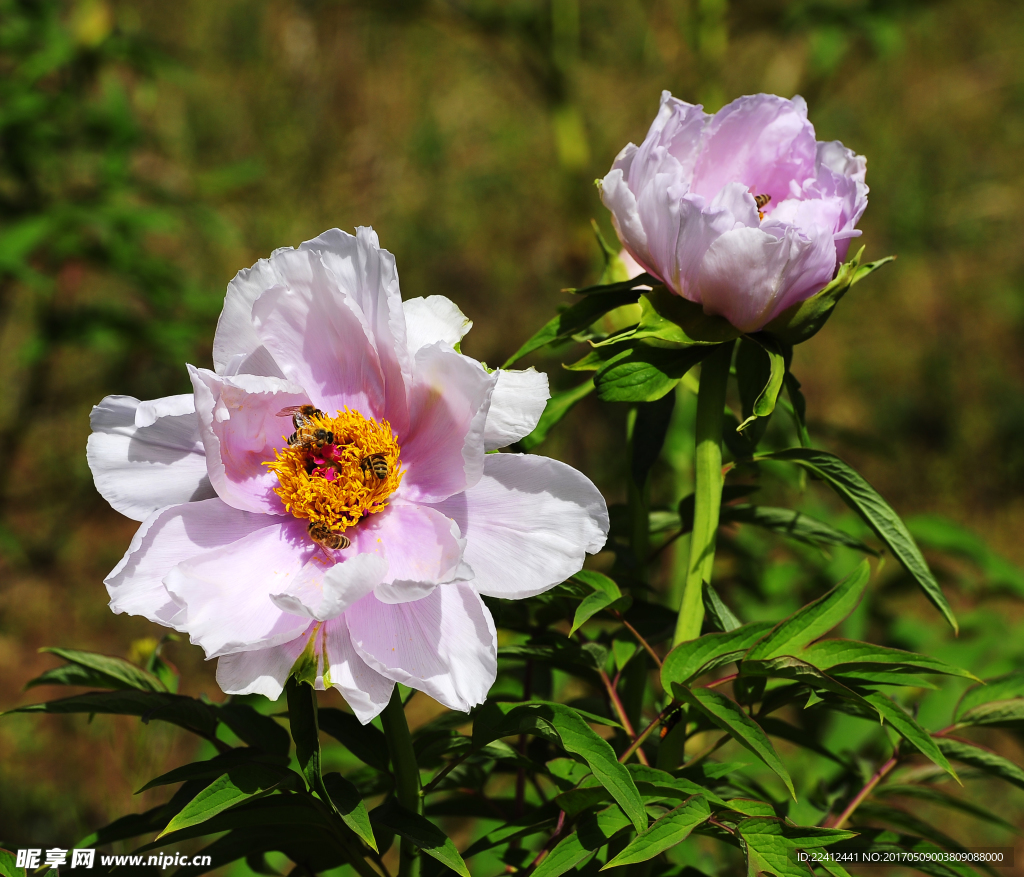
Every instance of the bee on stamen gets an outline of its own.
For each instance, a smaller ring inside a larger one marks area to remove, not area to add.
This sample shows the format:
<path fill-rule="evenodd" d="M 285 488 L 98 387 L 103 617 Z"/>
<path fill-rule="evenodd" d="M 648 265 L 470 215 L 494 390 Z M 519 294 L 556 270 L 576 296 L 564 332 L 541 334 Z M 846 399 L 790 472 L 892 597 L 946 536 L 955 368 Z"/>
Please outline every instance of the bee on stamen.
<path fill-rule="evenodd" d="M 327 549 L 334 550 L 343 550 L 351 546 L 351 541 L 345 536 L 330 529 L 328 525 L 321 521 L 311 521 L 308 526 L 308 534 L 313 542 L 326 552 Z"/>
<path fill-rule="evenodd" d="M 365 477 L 368 472 L 372 471 L 378 480 L 383 481 L 388 477 L 389 472 L 387 459 L 384 454 L 377 453 L 366 456 L 360 461 L 360 467 Z"/>
<path fill-rule="evenodd" d="M 287 442 L 289 446 L 299 446 L 308 451 L 317 452 L 321 450 L 324 445 L 333 444 L 335 438 L 333 432 L 317 426 L 314 418 L 323 417 L 323 411 L 311 405 L 288 406 L 278 412 L 278 416 L 291 416 L 295 431 L 288 437 Z"/>

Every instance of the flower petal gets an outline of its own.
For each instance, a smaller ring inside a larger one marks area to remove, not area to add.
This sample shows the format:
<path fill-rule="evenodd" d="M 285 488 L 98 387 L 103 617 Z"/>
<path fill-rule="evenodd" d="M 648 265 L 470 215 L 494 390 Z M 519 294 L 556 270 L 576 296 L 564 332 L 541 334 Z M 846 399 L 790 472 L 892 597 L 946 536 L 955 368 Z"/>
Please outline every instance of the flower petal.
<path fill-rule="evenodd" d="M 237 510 L 216 497 L 164 508 L 153 513 L 137 531 L 126 554 L 104 581 L 111 599 L 110 606 L 115 614 L 125 613 L 142 616 L 158 623 L 174 626 L 174 620 L 181 609 L 164 587 L 161 579 L 178 563 L 210 550 L 234 543 L 257 530 L 277 523 L 278 519 Z"/>
<path fill-rule="evenodd" d="M 299 249 L 315 251 L 336 282 L 348 305 L 359 316 L 373 343 L 384 381 L 384 409 L 381 416 L 387 418 L 396 432 L 403 432 L 408 422 L 407 386 L 410 382 L 411 362 L 406 336 L 406 323 L 394 255 L 380 248 L 378 237 L 371 227 L 357 227 L 355 236 L 337 229 L 332 229 L 301 245 Z"/>
<path fill-rule="evenodd" d="M 195 393 L 196 405 L 210 480 L 220 497 L 237 508 L 260 513 L 280 515 L 286 513 L 281 500 L 273 491 L 279 484 L 277 475 L 262 464 L 275 460 L 275 450 L 286 445 L 286 436 L 293 431 L 291 420 L 281 412 L 287 408 L 309 403 L 309 398 L 301 388 L 282 379 L 244 374 L 229 377 L 188 366 Z"/>
<path fill-rule="evenodd" d="M 388 562 L 387 573 L 374 589 L 377 598 L 386 603 L 400 603 L 418 600 L 430 593 L 438 584 L 458 578 L 467 578 L 472 574 L 461 564 L 464 545 L 456 523 L 435 509 L 398 500 L 393 502 L 384 512 L 367 517 L 352 533 L 354 547 L 360 551 L 369 551 L 380 545 Z"/>
<path fill-rule="evenodd" d="M 485 450 L 489 451 L 508 446 L 532 432 L 543 413 L 550 395 L 547 375 L 532 368 L 525 370 L 497 370 L 497 379 L 491 399 L 484 428 Z"/>
<path fill-rule="evenodd" d="M 824 229 L 809 240 L 792 227 L 785 229 L 740 228 L 722 235 L 709 248 L 702 264 L 699 277 L 700 299 L 707 313 L 723 316 L 742 332 L 757 331 L 781 310 L 821 288 L 831 279 L 836 263 L 836 251 L 830 231 Z"/>
<path fill-rule="evenodd" d="M 242 270 L 229 282 L 223 308 L 219 317 L 213 346 L 213 360 L 217 374 L 230 375 L 243 373 L 279 377 L 285 377 L 269 352 L 263 345 L 256 333 L 252 320 L 252 307 L 256 300 L 266 289 L 282 283 L 283 279 L 277 270 L 277 255 L 292 248 L 274 251 L 270 259 L 261 259 L 250 268 Z"/>
<path fill-rule="evenodd" d="M 367 724 L 386 707 L 391 698 L 395 683 L 370 667 L 357 652 L 353 645 L 346 621 L 343 617 L 327 622 L 324 627 L 324 639 L 330 684 L 340 692 L 362 724 Z"/>
<path fill-rule="evenodd" d="M 492 618 L 478 595 L 465 583 L 453 583 L 438 588 L 425 598 L 411 603 L 384 604 L 371 595 L 356 604 L 344 614 L 355 649 L 371 668 L 389 678 L 423 691 L 450 709 L 465 711 L 484 701 L 496 675 L 496 634 Z"/>
<path fill-rule="evenodd" d="M 286 270 L 286 283 L 266 290 L 255 302 L 252 313 L 257 335 L 272 354 L 287 378 L 305 390 L 315 405 L 332 415 L 346 406 L 368 417 L 382 418 L 385 410 L 384 380 L 375 349 L 361 318 L 349 305 L 334 276 L 325 267 L 317 252 L 281 252 L 276 258 Z"/>
<path fill-rule="evenodd" d="M 132 519 L 142 521 L 157 509 L 170 505 L 213 497 L 215 493 L 208 477 L 205 454 L 198 432 L 198 421 L 189 396 L 142 402 L 129 396 L 108 396 L 92 409 L 90 421 L 93 432 L 87 442 L 87 458 L 97 490 L 115 510 Z"/>
<path fill-rule="evenodd" d="M 534 455 L 497 454 L 487 456 L 483 476 L 476 486 L 435 506 L 457 522 L 466 540 L 465 559 L 475 574 L 469 584 L 480 594 L 516 600 L 542 593 L 580 570 L 586 554 L 599 552 L 607 539 L 609 521 L 606 503 L 594 484 L 578 471 L 558 461 Z"/>
<path fill-rule="evenodd" d="M 292 668 L 305 647 L 306 637 L 300 636 L 279 646 L 224 655 L 218 659 L 216 674 L 217 684 L 227 695 L 261 694 L 273 701 L 279 698 Z"/>
<path fill-rule="evenodd" d="M 420 349 L 415 356 L 414 381 L 410 393 L 410 426 L 408 435 L 399 435 L 402 462 L 407 468 L 399 493 L 403 498 L 421 502 L 437 502 L 463 490 L 478 480 L 483 467 L 484 449 L 484 428 L 491 396 L 497 375 L 488 374 L 480 365 L 438 342 Z"/>
<path fill-rule="evenodd" d="M 387 574 L 388 564 L 381 554 L 356 554 L 325 569 L 317 564 L 315 557 L 305 564 L 298 577 L 285 592 L 270 595 L 271 601 L 283 611 L 317 621 L 323 621 L 337 617 L 348 607 L 371 592 Z"/>
<path fill-rule="evenodd" d="M 195 556 L 176 565 L 163 579 L 167 590 L 185 610 L 178 620 L 179 628 L 188 632 L 192 642 L 203 647 L 208 658 L 283 644 L 295 638 L 308 626 L 309 618 L 284 612 L 273 603 L 271 595 L 286 592 L 318 550 L 306 536 L 305 522 L 290 518 L 270 518 L 274 523 L 228 545 Z"/>
<path fill-rule="evenodd" d="M 439 295 L 425 297 L 420 297 L 407 300 L 403 303 L 407 328 L 408 348 L 411 359 L 423 347 L 440 341 L 449 346 L 454 348 L 474 325 L 450 299 Z"/>

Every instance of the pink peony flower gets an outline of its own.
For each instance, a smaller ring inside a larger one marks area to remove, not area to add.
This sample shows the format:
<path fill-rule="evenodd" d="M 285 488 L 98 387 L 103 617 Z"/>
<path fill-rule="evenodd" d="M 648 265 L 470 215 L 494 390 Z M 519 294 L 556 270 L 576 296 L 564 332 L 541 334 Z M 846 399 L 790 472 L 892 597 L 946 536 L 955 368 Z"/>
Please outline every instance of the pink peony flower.
<path fill-rule="evenodd" d="M 786 308 L 815 294 L 831 280 L 848 249 L 850 239 L 861 233 L 854 228 L 867 205 L 866 160 L 837 142 L 816 142 L 803 99 L 760 94 L 737 99 L 711 116 L 702 107 L 677 100 L 665 91 L 658 114 L 641 146 L 626 145 L 601 184 L 603 201 L 610 210 L 621 242 L 636 261 L 675 293 L 703 305 L 706 313 L 723 316 L 744 333 L 758 330 Z"/>
<path fill-rule="evenodd" d="M 394 259 L 366 227 L 353 236 L 335 229 L 294 249 L 280 249 L 230 282 L 214 343 L 214 370 L 189 367 L 194 393 L 145 402 L 110 395 L 94 408 L 87 456 L 98 489 L 117 511 L 143 522 L 124 558 L 105 580 L 114 613 L 133 613 L 186 633 L 218 662 L 217 681 L 227 694 L 260 693 L 275 699 L 303 650 L 318 662 L 317 688 L 336 687 L 364 723 L 384 709 L 396 681 L 422 690 L 452 709 L 467 710 L 484 700 L 496 674 L 496 629 L 480 595 L 514 599 L 540 594 L 580 570 L 585 554 L 600 551 L 609 529 L 606 503 L 589 479 L 565 464 L 538 456 L 486 453 L 517 440 L 533 430 L 549 396 L 546 376 L 533 370 L 491 372 L 457 350 L 471 324 L 453 303 L 440 295 L 401 301 Z"/>

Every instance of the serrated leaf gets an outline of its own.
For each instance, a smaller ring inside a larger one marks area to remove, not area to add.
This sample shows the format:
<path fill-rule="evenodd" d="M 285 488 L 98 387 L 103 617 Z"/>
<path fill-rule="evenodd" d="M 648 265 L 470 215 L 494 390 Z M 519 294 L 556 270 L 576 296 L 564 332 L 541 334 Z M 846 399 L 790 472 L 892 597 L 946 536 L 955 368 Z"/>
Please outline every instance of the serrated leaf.
<path fill-rule="evenodd" d="M 669 691 L 673 682 L 685 684 L 695 677 L 737 659 L 771 628 L 770 622 L 755 622 L 736 628 L 729 632 L 706 634 L 696 639 L 680 643 L 666 656 L 661 671 L 662 685 Z"/>
<path fill-rule="evenodd" d="M 269 716 L 263 715 L 249 705 L 238 703 L 229 703 L 218 706 L 217 717 L 241 740 L 248 745 L 272 754 L 287 755 L 290 749 L 291 741 L 288 731 Z"/>
<path fill-rule="evenodd" d="M 596 814 L 590 813 L 584 815 L 580 820 L 576 831 L 561 840 L 541 862 L 533 873 L 533 877 L 558 877 L 582 864 L 619 833 L 630 826 L 630 821 L 618 807 L 612 806 Z"/>
<path fill-rule="evenodd" d="M 683 700 L 696 708 L 762 761 L 782 779 L 791 796 L 796 800 L 795 791 L 789 773 L 762 729 L 735 702 L 712 690 L 703 688 L 688 689 L 678 684 L 672 684 L 672 690 L 678 699 Z"/>
<path fill-rule="evenodd" d="M 269 794 L 288 778 L 290 771 L 258 763 L 247 763 L 232 768 L 201 791 L 176 815 L 168 823 L 159 836 L 204 822 L 221 812 L 252 798 Z"/>
<path fill-rule="evenodd" d="M 639 344 L 623 351 L 600 368 L 595 376 L 595 383 L 599 398 L 605 401 L 636 402 L 651 402 L 660 399 L 673 389 L 686 372 L 710 355 L 716 345 L 703 345 L 675 350 L 666 350 Z"/>
<path fill-rule="evenodd" d="M 613 867 L 646 861 L 681 842 L 691 833 L 693 829 L 707 820 L 710 816 L 710 808 L 706 799 L 701 796 L 693 796 L 651 824 L 648 828 L 641 832 L 621 851 L 600 869 L 603 871 Z"/>
<path fill-rule="evenodd" d="M 870 577 L 870 568 L 867 561 L 862 561 L 858 567 L 826 594 L 801 609 L 780 623 L 769 633 L 749 650 L 746 658 L 752 660 L 764 660 L 786 654 L 794 655 L 810 643 L 824 635 L 844 620 L 853 610 L 859 602 Z"/>
<path fill-rule="evenodd" d="M 524 451 L 528 452 L 544 441 L 550 432 L 572 409 L 576 404 L 590 394 L 594 389 L 594 383 L 591 378 L 579 385 L 567 390 L 554 393 L 548 400 L 544 410 L 533 431 L 523 438 L 519 440 L 518 445 Z"/>
<path fill-rule="evenodd" d="M 801 652 L 800 657 L 821 670 L 836 668 L 850 669 L 866 665 L 895 665 L 920 672 L 957 676 L 974 679 L 978 678 L 970 672 L 929 656 L 902 650 L 878 646 L 872 644 L 842 639 L 828 639 L 813 643 Z"/>
<path fill-rule="evenodd" d="M 529 339 L 503 364 L 502 368 L 508 369 L 515 361 L 542 347 L 568 340 L 575 334 L 585 329 L 606 313 L 622 305 L 636 303 L 641 293 L 628 287 L 598 295 L 591 295 L 566 309 L 549 321 Z M 615 284 L 616 288 L 625 284 Z"/>
<path fill-rule="evenodd" d="M 377 853 L 378 849 L 373 833 L 369 817 L 360 793 L 354 785 L 336 771 L 323 776 L 323 784 L 335 809 L 347 827 L 355 833 L 359 838 Z"/>
<path fill-rule="evenodd" d="M 1010 700 L 1018 698 L 1024 698 L 1024 671 L 1015 671 L 1000 677 L 989 680 L 985 680 L 983 684 L 971 687 L 964 693 L 956 707 L 954 718 L 958 720 L 961 714 L 988 702 Z"/>
<path fill-rule="evenodd" d="M 898 733 L 926 757 L 949 774 L 959 783 L 960 780 L 934 738 L 897 704 L 880 693 L 872 692 L 864 695 L 864 699 L 872 705 L 890 724 Z"/>
<path fill-rule="evenodd" d="M 891 507 L 866 480 L 841 459 L 824 451 L 807 448 L 792 448 L 786 450 L 757 456 L 758 460 L 776 460 L 790 462 L 800 466 L 825 481 L 870 527 L 919 585 L 927 597 L 939 610 L 954 630 L 958 632 L 958 625 L 946 598 L 905 524 Z"/>
<path fill-rule="evenodd" d="M 814 547 L 829 546 L 845 546 L 875 556 L 879 553 L 854 537 L 824 522 L 803 513 L 790 509 L 751 505 L 722 506 L 720 517 L 721 523 L 740 523 L 759 527 Z"/>
<path fill-rule="evenodd" d="M 387 772 L 390 765 L 386 739 L 383 733 L 371 724 L 363 725 L 354 715 L 335 708 L 318 709 L 318 728 L 336 739 L 365 764 L 379 771 Z"/>
<path fill-rule="evenodd" d="M 462 877 L 470 877 L 470 873 L 456 847 L 446 834 L 424 817 L 406 810 L 395 799 L 390 799 L 371 813 L 371 820 L 403 838 Z"/>
<path fill-rule="evenodd" d="M 138 716 L 145 722 L 159 720 L 172 723 L 205 737 L 212 737 L 216 727 L 216 719 L 211 707 L 193 698 L 172 694 L 127 689 L 108 692 L 91 692 L 66 698 L 18 707 L 0 715 L 16 713 L 39 712 L 63 714 L 109 714 Z"/>
<path fill-rule="evenodd" d="M 542 723 L 555 733 L 566 751 L 583 759 L 594 774 L 628 816 L 639 831 L 647 826 L 647 818 L 641 798 L 627 768 L 619 763 L 610 744 L 595 733 L 577 711 L 565 705 L 550 703 L 532 703 L 515 706 L 494 724 L 474 721 L 473 742 L 477 749 L 494 739 L 533 731 Z"/>
<path fill-rule="evenodd" d="M 955 738 L 945 737 L 935 737 L 934 741 L 945 756 L 1004 780 L 1024 790 L 1024 769 L 998 754 L 969 742 Z"/>

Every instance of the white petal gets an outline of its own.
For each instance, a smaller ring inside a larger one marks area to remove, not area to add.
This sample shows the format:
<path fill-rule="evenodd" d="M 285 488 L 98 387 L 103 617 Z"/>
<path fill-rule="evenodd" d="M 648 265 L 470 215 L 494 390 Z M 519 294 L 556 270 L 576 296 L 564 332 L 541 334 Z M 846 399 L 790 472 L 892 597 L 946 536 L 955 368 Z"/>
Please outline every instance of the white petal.
<path fill-rule="evenodd" d="M 338 616 L 348 607 L 371 592 L 387 574 L 388 564 L 382 555 L 374 554 L 359 554 L 337 563 L 325 570 L 313 561 L 307 563 L 299 577 L 286 592 L 270 595 L 271 601 L 279 608 L 286 612 L 319 621 L 324 621 Z"/>
<path fill-rule="evenodd" d="M 550 395 L 547 375 L 532 368 L 525 370 L 499 370 L 484 428 L 485 449 L 489 451 L 507 446 L 529 434 L 536 426 L 544 410 Z"/>
<path fill-rule="evenodd" d="M 278 700 L 292 668 L 305 647 L 306 639 L 300 636 L 290 642 L 274 647 L 223 655 L 218 660 L 216 675 L 217 684 L 225 693 L 233 695 L 260 694 L 272 700 Z"/>
<path fill-rule="evenodd" d="M 449 298 L 438 295 L 410 299 L 404 302 L 404 306 L 409 354 L 412 358 L 420 348 L 440 341 L 453 348 L 472 329 L 473 324 Z"/>
<path fill-rule="evenodd" d="M 250 268 L 241 270 L 228 285 L 224 305 L 218 321 L 213 347 L 213 360 L 217 374 L 232 375 L 242 373 L 281 377 L 283 374 L 256 334 L 252 320 L 252 308 L 255 301 L 265 290 L 282 282 L 276 255 L 291 248 L 274 251 L 270 259 L 261 259 Z"/>
<path fill-rule="evenodd" d="M 308 618 L 283 612 L 271 601 L 271 595 L 286 592 L 318 549 L 309 542 L 304 521 L 266 516 L 275 525 L 262 528 L 232 544 L 203 553 L 178 564 L 163 578 L 167 590 L 186 611 L 178 620 L 179 628 L 187 631 L 192 642 L 203 647 L 208 658 L 283 644 L 295 638 L 308 626 Z"/>
<path fill-rule="evenodd" d="M 279 497 L 273 491 L 280 485 L 277 476 L 263 464 L 276 459 L 275 451 L 286 444 L 286 436 L 294 429 L 290 420 L 283 410 L 310 402 L 309 398 L 300 387 L 282 379 L 245 374 L 221 377 L 210 371 L 188 366 L 193 385 L 200 428 L 199 433 L 205 448 L 209 477 L 219 496 L 237 508 L 265 514 L 284 514 L 285 510 Z"/>
<path fill-rule="evenodd" d="M 467 541 L 464 558 L 475 574 L 470 583 L 478 593 L 516 600 L 542 593 L 581 570 L 586 553 L 597 553 L 605 543 L 609 526 L 606 502 L 591 481 L 571 467 L 557 461 L 534 455 L 496 454 L 486 456 L 484 474 L 477 486 L 434 506 L 455 520 Z"/>
<path fill-rule="evenodd" d="M 347 625 L 343 617 L 327 622 L 324 628 L 324 639 L 330 684 L 340 692 L 361 722 L 366 725 L 386 707 L 391 698 L 395 683 L 366 664 L 353 647 Z"/>
<path fill-rule="evenodd" d="M 276 519 L 238 510 L 215 498 L 164 508 L 152 514 L 137 531 L 126 554 L 104 581 L 111 598 L 110 605 L 115 614 L 125 613 L 142 616 L 161 624 L 176 626 L 174 620 L 181 608 L 172 598 L 162 583 L 163 577 L 178 563 L 212 549 L 234 543 L 260 528 L 277 523 Z"/>
<path fill-rule="evenodd" d="M 204 449 L 199 439 L 197 419 L 189 396 L 142 402 L 128 396 L 108 396 L 92 409 L 90 420 L 93 432 L 87 443 L 87 458 L 97 490 L 119 513 L 136 520 L 142 521 L 160 507 L 209 498 L 215 495 L 208 476 Z M 161 410 L 182 412 L 157 414 Z"/>
<path fill-rule="evenodd" d="M 389 678 L 423 691 L 450 709 L 465 711 L 484 701 L 496 675 L 496 634 L 492 618 L 478 595 L 464 583 L 442 585 L 420 601 L 397 604 L 384 604 L 371 595 L 350 608 L 344 615 L 356 651 L 373 669 Z"/>

